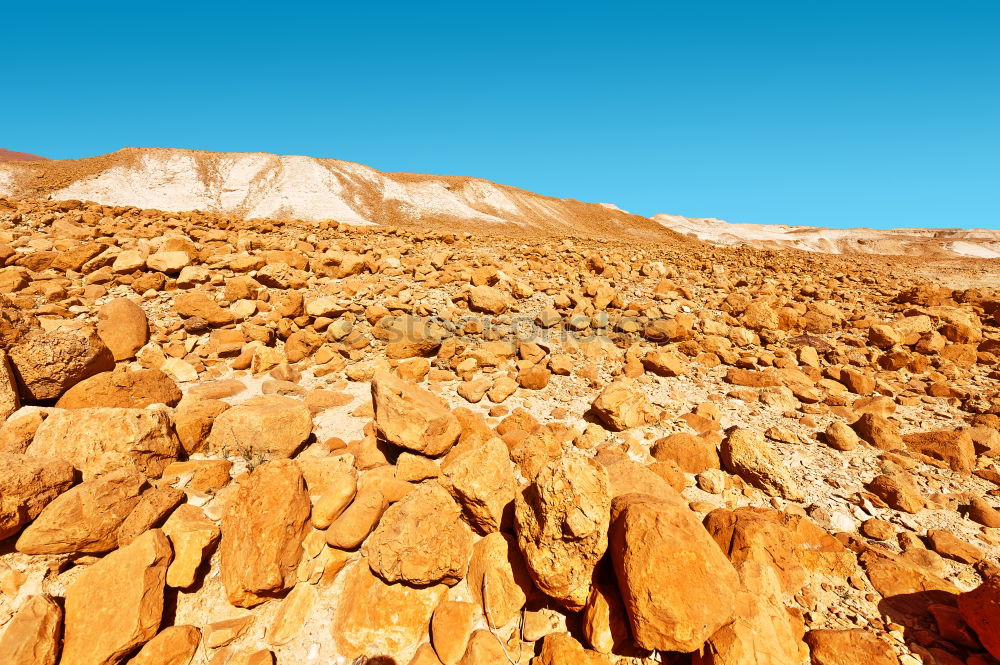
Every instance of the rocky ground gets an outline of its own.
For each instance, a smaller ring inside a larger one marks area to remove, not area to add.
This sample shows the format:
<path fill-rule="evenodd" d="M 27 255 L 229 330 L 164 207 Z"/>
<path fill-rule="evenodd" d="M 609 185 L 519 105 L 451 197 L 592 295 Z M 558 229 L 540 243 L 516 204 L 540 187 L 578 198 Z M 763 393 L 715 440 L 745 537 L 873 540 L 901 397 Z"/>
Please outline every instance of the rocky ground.
<path fill-rule="evenodd" d="M 0 656 L 9 665 L 62 665 L 579 664 L 790 665 L 997 664 L 1000 638 L 1000 264 L 984 260 L 940 262 L 714 248 L 677 238 L 646 243 L 551 237 L 508 237 L 162 212 L 87 203 L 0 200 Z"/>

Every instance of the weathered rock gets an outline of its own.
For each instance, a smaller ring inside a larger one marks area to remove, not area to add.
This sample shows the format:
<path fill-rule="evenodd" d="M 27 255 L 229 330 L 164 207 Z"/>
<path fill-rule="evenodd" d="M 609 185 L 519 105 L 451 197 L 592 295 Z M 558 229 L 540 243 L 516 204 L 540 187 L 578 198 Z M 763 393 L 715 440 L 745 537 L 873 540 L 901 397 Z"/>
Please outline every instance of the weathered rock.
<path fill-rule="evenodd" d="M 218 541 L 221 533 L 219 527 L 206 517 L 202 509 L 189 503 L 177 507 L 163 525 L 162 530 L 169 539 L 172 545 L 174 556 L 167 572 L 166 583 L 169 587 L 188 588 L 196 582 L 196 572 L 202 564 L 206 554 Z"/>
<path fill-rule="evenodd" d="M 0 453 L 0 541 L 16 533 L 24 526 L 36 518 L 51 501 L 74 484 L 74 471 L 71 465 L 59 459 L 36 457 L 11 453 Z"/>
<path fill-rule="evenodd" d="M 507 311 L 509 298 L 504 292 L 498 289 L 484 285 L 471 287 L 468 293 L 468 301 L 471 311 L 488 313 L 497 315 Z"/>
<path fill-rule="evenodd" d="M 240 607 L 252 607 L 294 586 L 310 511 L 310 504 L 303 477 L 296 462 L 280 459 L 264 463 L 247 476 L 241 478 L 238 493 L 233 499 L 222 522 L 222 540 L 219 548 L 221 577 L 230 603 Z"/>
<path fill-rule="evenodd" d="M 163 590 L 167 567 L 171 558 L 171 549 L 168 540 L 160 530 L 146 532 L 128 546 L 110 554 L 81 573 L 67 590 L 65 603 L 66 629 L 61 665 L 112 665 L 122 662 L 129 653 L 155 636 L 160 626 L 164 603 Z"/>
<path fill-rule="evenodd" d="M 0 652 L 3 656 L 5 665 L 56 665 L 59 654 L 63 612 L 60 606 L 48 595 L 36 595 L 27 599 L 16 612 L 0 636 Z"/>
<path fill-rule="evenodd" d="M 874 478 L 867 486 L 870 491 L 888 504 L 891 508 L 910 513 L 917 513 L 925 507 L 925 500 L 912 480 L 906 473 L 883 474 Z"/>
<path fill-rule="evenodd" d="M 25 399 L 39 401 L 56 399 L 74 385 L 91 376 L 114 368 L 114 359 L 112 353 L 94 331 L 86 329 L 74 330 L 54 330 L 50 332 L 39 332 L 27 337 L 8 352 L 18 379 L 20 392 Z"/>
<path fill-rule="evenodd" d="M 927 536 L 931 549 L 946 558 L 968 564 L 973 564 L 985 557 L 983 551 L 977 547 L 957 537 L 949 531 L 940 529 L 928 529 Z"/>
<path fill-rule="evenodd" d="M 762 435 L 747 429 L 738 428 L 731 431 L 721 445 L 720 455 L 724 468 L 771 495 L 781 497 L 791 501 L 800 501 L 804 499 L 803 492 L 766 439 Z"/>
<path fill-rule="evenodd" d="M 215 399 L 207 399 L 190 398 L 181 400 L 174 412 L 174 419 L 176 432 L 184 452 L 188 455 L 199 452 L 205 447 L 215 420 L 220 414 L 230 408 L 228 403 Z"/>
<path fill-rule="evenodd" d="M 471 635 L 475 618 L 475 607 L 472 603 L 445 600 L 434 611 L 431 621 L 431 643 L 440 661 L 445 665 L 455 665 L 462 659 Z"/>
<path fill-rule="evenodd" d="M 140 474 L 124 470 L 119 470 L 75 486 L 59 495 L 44 507 L 39 515 L 21 534 L 16 543 L 16 549 L 24 554 L 97 553 L 110 551 L 118 546 L 117 530 L 139 501 L 146 479 Z"/>
<path fill-rule="evenodd" d="M 719 457 L 716 444 L 706 438 L 695 436 L 686 432 L 679 432 L 657 440 L 650 450 L 651 455 L 658 461 L 674 461 L 680 469 L 686 473 L 696 474 L 711 468 L 718 469 L 720 465 Z"/>
<path fill-rule="evenodd" d="M 968 514 L 970 519 L 977 523 L 990 528 L 1000 528 L 1000 511 L 992 506 L 984 499 L 980 497 L 973 497 L 970 502 Z"/>
<path fill-rule="evenodd" d="M 139 501 L 117 530 L 118 547 L 124 547 L 144 532 L 162 523 L 170 513 L 184 501 L 186 497 L 184 490 L 164 486 L 151 488 L 142 494 Z"/>
<path fill-rule="evenodd" d="M 515 517 L 519 546 L 532 576 L 539 589 L 573 612 L 583 608 L 589 595 L 594 569 L 608 547 L 607 532 L 610 515 L 610 493 L 607 472 L 592 459 L 567 455 L 546 464 L 516 498 Z"/>
<path fill-rule="evenodd" d="M 388 582 L 404 582 L 411 585 L 424 586 L 440 583 L 454 585 L 465 577 L 472 551 L 472 534 L 469 528 L 460 518 L 459 506 L 440 485 L 432 482 L 423 484 L 400 501 L 387 509 L 365 546 L 365 553 L 374 573 Z"/>
<path fill-rule="evenodd" d="M 747 561 L 754 561 L 775 571 L 782 590 L 789 595 L 799 593 L 811 572 L 844 579 L 857 572 L 856 557 L 835 538 L 803 515 L 764 508 L 742 507 L 734 510 L 718 509 L 711 512 L 704 520 L 704 526 L 732 563 L 737 566 Z"/>
<path fill-rule="evenodd" d="M 882 450 L 891 450 L 903 448 L 903 440 L 899 433 L 899 427 L 897 422 L 886 417 L 873 413 L 864 413 L 852 426 L 855 432 L 868 443 Z"/>
<path fill-rule="evenodd" d="M 812 665 L 857 665 L 861 663 L 868 665 L 899 665 L 899 660 L 891 646 L 878 638 L 873 633 L 860 629 L 848 630 L 812 630 L 806 633 L 804 640 L 809 646 Z"/>
<path fill-rule="evenodd" d="M 355 497 L 357 490 L 357 481 L 355 475 L 348 470 L 342 469 L 333 474 L 319 499 L 313 507 L 311 519 L 313 526 L 319 529 L 326 529 L 341 515 Z"/>
<path fill-rule="evenodd" d="M 97 333 L 109 350 L 116 361 L 132 358 L 149 341 L 149 326 L 147 316 L 140 306 L 131 300 L 124 298 L 119 298 L 102 305 L 98 312 Z"/>
<path fill-rule="evenodd" d="M 357 493 L 354 499 L 327 529 L 326 538 L 328 544 L 337 548 L 351 550 L 358 548 L 376 526 L 389 505 L 388 499 L 378 488 L 366 487 Z"/>
<path fill-rule="evenodd" d="M 479 447 L 464 450 L 453 458 L 447 460 L 443 467 L 442 484 L 461 506 L 465 520 L 482 534 L 498 531 L 506 509 L 512 506 L 516 490 L 513 468 L 506 445 L 501 439 L 491 438 Z"/>
<path fill-rule="evenodd" d="M 157 369 L 143 369 L 145 370 L 105 372 L 93 376 L 78 383 L 63 394 L 54 406 L 64 409 L 77 409 L 95 407 L 130 408 L 143 408 L 155 404 L 164 404 L 168 406 L 176 406 L 182 398 L 182 393 L 173 380 L 165 373 Z"/>
<path fill-rule="evenodd" d="M 173 430 L 169 412 L 162 409 L 129 409 L 97 407 L 67 410 L 54 410 L 38 428 L 27 454 L 38 456 L 62 458 L 81 471 L 85 479 L 119 468 L 129 468 L 152 477 L 159 477 L 166 465 L 177 459 L 181 451 L 180 444 Z"/>
<path fill-rule="evenodd" d="M 976 456 L 971 435 L 968 431 L 951 431 L 944 430 L 910 434 L 903 436 L 903 442 L 907 448 L 914 451 L 945 462 L 954 471 L 962 473 L 969 473 L 975 468 Z"/>
<path fill-rule="evenodd" d="M 533 662 L 537 665 L 609 665 L 612 661 L 602 654 L 584 649 L 582 645 L 568 633 L 562 632 L 549 633 L 544 637 L 539 655 Z"/>
<path fill-rule="evenodd" d="M 596 584 L 592 588 L 586 605 L 582 613 L 582 632 L 587 641 L 594 650 L 603 653 L 621 653 L 631 642 L 628 616 L 617 587 L 613 585 Z"/>
<path fill-rule="evenodd" d="M 488 665 L 494 663 L 501 663 L 509 659 L 501 643 L 490 631 L 481 629 L 473 632 L 468 641 L 467 647 L 457 665 Z"/>
<path fill-rule="evenodd" d="M 344 576 L 342 597 L 351 601 L 338 603 L 333 615 L 331 633 L 338 652 L 350 661 L 360 656 L 379 656 L 395 658 L 397 662 L 407 662 L 421 642 L 427 640 L 428 626 L 433 612 L 449 588 L 441 585 L 424 588 L 416 588 L 401 584 L 386 584 L 372 573 L 368 562 L 363 558 L 341 574 Z"/>
<path fill-rule="evenodd" d="M 825 430 L 824 439 L 827 445 L 836 450 L 844 451 L 848 451 L 856 448 L 860 441 L 858 436 L 852 428 L 842 421 L 835 421 Z"/>
<path fill-rule="evenodd" d="M 300 631 L 314 606 L 318 596 L 316 585 L 299 582 L 282 602 L 281 607 L 267 631 L 266 638 L 269 645 L 276 646 L 284 645 L 293 640 Z"/>
<path fill-rule="evenodd" d="M 194 626 L 188 625 L 166 627 L 142 647 L 138 654 L 128 661 L 128 665 L 189 665 L 195 655 L 201 640 L 201 631 Z"/>
<path fill-rule="evenodd" d="M 687 652 L 697 649 L 717 630 L 731 619 L 740 583 L 736 571 L 695 515 L 677 495 L 670 501 L 632 494 L 619 497 L 613 502 L 610 535 L 610 551 L 623 601 L 628 614 L 634 641 L 643 648 Z"/>
<path fill-rule="evenodd" d="M 474 599 L 480 604 L 489 625 L 495 628 L 510 623 L 525 604 L 532 589 L 531 579 L 514 537 L 500 532 L 492 532 L 475 544 L 468 571 L 468 583 Z"/>
<path fill-rule="evenodd" d="M 433 457 L 441 455 L 448 451 L 457 440 L 461 432 L 461 426 L 444 401 L 433 395 L 386 372 L 379 372 L 373 379 L 371 385 L 375 416 L 375 425 L 379 436 L 399 447 Z"/>
<path fill-rule="evenodd" d="M 0 423 L 4 422 L 15 412 L 20 408 L 21 402 L 16 379 L 8 354 L 4 350 L 0 350 Z"/>
<path fill-rule="evenodd" d="M 612 383 L 605 388 L 592 404 L 592 408 L 600 420 L 610 429 L 614 431 L 620 431 L 655 422 L 656 418 L 656 413 L 648 399 L 637 383 L 626 380 L 621 380 Z"/>
<path fill-rule="evenodd" d="M 182 318 L 200 318 L 214 326 L 223 326 L 235 322 L 235 316 L 230 312 L 221 308 L 217 301 L 201 291 L 193 291 L 174 298 L 174 309 Z"/>
<path fill-rule="evenodd" d="M 307 406 L 301 401 L 279 395 L 265 395 L 254 398 L 221 412 L 215 417 L 207 442 L 206 451 L 227 456 L 259 455 L 265 459 L 286 458 L 292 457 L 312 434 L 312 417 Z"/>
<path fill-rule="evenodd" d="M 1000 658 L 1000 577 L 992 576 L 974 589 L 958 596 L 958 607 L 962 617 L 975 632 L 985 649 L 995 658 Z"/>

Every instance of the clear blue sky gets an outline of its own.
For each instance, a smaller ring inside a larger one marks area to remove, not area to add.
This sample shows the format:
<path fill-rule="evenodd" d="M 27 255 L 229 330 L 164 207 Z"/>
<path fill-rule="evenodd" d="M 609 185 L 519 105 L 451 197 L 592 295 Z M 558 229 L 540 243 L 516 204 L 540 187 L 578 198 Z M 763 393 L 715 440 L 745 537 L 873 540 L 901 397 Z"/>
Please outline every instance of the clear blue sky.
<path fill-rule="evenodd" d="M 381 170 L 476 176 L 558 197 L 611 202 L 638 214 L 670 213 L 743 222 L 885 227 L 914 226 L 1000 227 L 1000 1 L 858 1 L 588 3 L 162 2 L 3 2 L 4 48 L 0 94 L 0 147 L 56 158 L 78 158 L 135 146 L 302 154 L 361 162 Z"/>

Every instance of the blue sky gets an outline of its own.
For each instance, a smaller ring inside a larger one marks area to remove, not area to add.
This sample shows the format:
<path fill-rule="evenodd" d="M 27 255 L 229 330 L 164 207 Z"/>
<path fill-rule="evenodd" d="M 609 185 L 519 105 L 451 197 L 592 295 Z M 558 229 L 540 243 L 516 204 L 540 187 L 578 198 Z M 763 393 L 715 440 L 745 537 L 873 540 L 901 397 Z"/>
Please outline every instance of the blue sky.
<path fill-rule="evenodd" d="M 709 2 L 506 3 L 3 2 L 5 58 L 0 66 L 0 147 L 58 158 L 79 158 L 135 146 L 302 154 L 361 162 L 381 170 L 477 176 L 552 196 L 608 202 L 639 214 L 670 213 L 743 222 L 878 227 L 930 226 L 1000 228 L 1000 2 L 867 1 Z"/>

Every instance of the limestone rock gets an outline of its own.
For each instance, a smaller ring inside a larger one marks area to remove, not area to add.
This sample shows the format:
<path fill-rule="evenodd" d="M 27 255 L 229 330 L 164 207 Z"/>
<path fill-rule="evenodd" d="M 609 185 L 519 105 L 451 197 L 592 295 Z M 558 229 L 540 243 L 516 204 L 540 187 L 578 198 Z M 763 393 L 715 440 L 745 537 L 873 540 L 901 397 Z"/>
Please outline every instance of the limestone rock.
<path fill-rule="evenodd" d="M 606 654 L 619 653 L 630 644 L 631 639 L 628 616 L 616 586 L 597 584 L 592 587 L 590 596 L 582 613 L 582 631 L 587 641 L 594 650 Z"/>
<path fill-rule="evenodd" d="M 910 513 L 917 513 L 925 507 L 925 500 L 910 477 L 904 473 L 896 473 L 894 474 L 882 474 L 870 481 L 867 487 L 870 491 L 888 504 L 891 508 Z"/>
<path fill-rule="evenodd" d="M 202 564 L 206 554 L 218 541 L 221 533 L 219 527 L 206 517 L 202 509 L 189 503 L 177 507 L 163 525 L 162 530 L 171 542 L 174 554 L 173 560 L 167 570 L 166 583 L 169 587 L 188 588 L 196 582 L 196 572 Z"/>
<path fill-rule="evenodd" d="M 495 628 L 508 624 L 524 606 L 533 588 L 531 578 L 514 538 L 502 532 L 492 532 L 475 544 L 468 571 L 468 583 L 474 599 L 480 604 L 489 625 Z"/>
<path fill-rule="evenodd" d="M 805 636 L 805 642 L 809 645 L 811 662 L 815 665 L 856 665 L 862 663 L 869 665 L 899 665 L 899 660 L 891 646 L 878 638 L 873 633 L 860 629 L 838 630 L 810 630 Z"/>
<path fill-rule="evenodd" d="M 449 587 L 439 585 L 423 588 L 416 588 L 401 584 L 386 584 L 372 573 L 368 562 L 363 558 L 344 572 L 342 597 L 351 601 L 338 603 L 333 615 L 331 633 L 339 653 L 351 661 L 360 656 L 380 656 L 393 658 L 398 662 L 407 662 L 421 642 L 426 640 L 432 614 Z"/>
<path fill-rule="evenodd" d="M 357 493 L 353 500 L 328 528 L 326 534 L 327 544 L 340 549 L 353 550 L 359 547 L 376 526 L 390 504 L 383 492 L 376 488 L 366 487 Z"/>
<path fill-rule="evenodd" d="M 781 460 L 764 437 L 760 434 L 747 429 L 737 428 L 732 431 L 723 442 L 720 449 L 720 456 L 725 468 L 749 483 L 773 496 L 778 496 L 791 501 L 800 501 L 805 498 L 801 489 L 785 468 Z"/>
<path fill-rule="evenodd" d="M 109 350 L 116 361 L 132 358 L 149 341 L 149 326 L 147 316 L 141 307 L 133 301 L 125 298 L 118 298 L 105 303 L 98 311 L 97 333 Z"/>
<path fill-rule="evenodd" d="M 39 401 L 56 399 L 74 385 L 91 376 L 114 368 L 114 359 L 112 353 L 94 331 L 85 329 L 75 330 L 55 330 L 31 335 L 9 350 L 10 358 L 19 381 L 20 392 L 25 399 Z"/>
<path fill-rule="evenodd" d="M 312 417 L 307 406 L 301 401 L 279 395 L 264 395 L 249 400 L 222 412 L 215 417 L 207 443 L 206 451 L 227 456 L 254 454 L 262 455 L 265 459 L 286 458 L 292 457 L 312 434 Z"/>
<path fill-rule="evenodd" d="M 1000 576 L 992 576 L 986 580 L 975 589 L 961 594 L 958 598 L 958 607 L 961 615 L 978 636 L 984 648 L 995 658 L 1000 658 Z"/>
<path fill-rule="evenodd" d="M 441 455 L 448 451 L 457 440 L 461 432 L 461 426 L 444 401 L 433 395 L 386 372 L 380 372 L 373 378 L 371 386 L 375 415 L 375 425 L 379 436 L 399 447 L 433 457 Z"/>
<path fill-rule="evenodd" d="M 0 453 L 0 541 L 16 533 L 24 526 L 36 518 L 50 502 L 74 484 L 74 471 L 71 465 L 61 460 L 8 453 Z"/>
<path fill-rule="evenodd" d="M 167 567 L 171 558 L 171 549 L 168 541 L 161 531 L 153 530 L 145 533 L 128 546 L 110 554 L 81 573 L 67 590 L 65 604 L 66 630 L 61 665 L 113 665 L 120 662 L 133 650 L 155 636 L 160 626 L 164 603 L 163 590 Z"/>
<path fill-rule="evenodd" d="M 80 382 L 64 393 L 55 406 L 64 409 L 76 409 L 94 407 L 133 408 L 144 408 L 154 404 L 164 404 L 168 406 L 176 406 L 182 398 L 182 393 L 173 380 L 165 373 L 157 369 L 144 369 L 135 371 L 102 372 Z"/>
<path fill-rule="evenodd" d="M 519 546 L 532 576 L 539 589 L 573 612 L 583 608 L 589 595 L 594 569 L 607 548 L 611 498 L 607 472 L 590 458 L 568 455 L 547 463 L 516 498 L 515 519 Z"/>
<path fill-rule="evenodd" d="M 967 431 L 951 431 L 943 430 L 910 434 L 903 436 L 903 442 L 908 449 L 945 462 L 954 471 L 962 473 L 970 473 L 975 467 L 976 455 L 971 434 Z"/>
<path fill-rule="evenodd" d="M 397 503 L 388 508 L 365 546 L 365 552 L 374 573 L 388 582 L 402 582 L 417 586 L 425 586 L 442 582 L 452 586 L 465 577 L 472 551 L 472 535 L 468 526 L 461 520 L 459 507 L 440 485 L 430 482 L 422 485 Z"/>
<path fill-rule="evenodd" d="M 843 451 L 848 451 L 856 448 L 859 443 L 859 438 L 855 431 L 843 421 L 835 421 L 824 432 L 825 442 L 833 449 Z"/>
<path fill-rule="evenodd" d="M 475 607 L 472 603 L 445 600 L 434 611 L 431 621 L 431 643 L 442 665 L 455 665 L 462 659 L 471 635 L 475 618 Z"/>
<path fill-rule="evenodd" d="M 0 634 L 0 652 L 3 656 L 5 665 L 56 665 L 60 647 L 63 612 L 60 606 L 48 595 L 36 595 L 26 599 Z"/>
<path fill-rule="evenodd" d="M 128 665 L 189 665 L 195 655 L 201 640 L 201 631 L 194 626 L 188 625 L 166 627 L 142 647 L 138 654 L 128 661 Z"/>
<path fill-rule="evenodd" d="M 21 402 L 16 379 L 8 354 L 4 350 L 0 350 L 0 424 L 5 421 L 20 408 Z"/>
<path fill-rule="evenodd" d="M 645 394 L 636 382 L 621 380 L 612 383 L 605 388 L 592 404 L 593 410 L 604 424 L 613 431 L 620 431 L 655 422 L 656 418 L 656 413 Z"/>
<path fill-rule="evenodd" d="M 282 602 L 280 607 L 266 633 L 266 641 L 273 646 L 280 646 L 292 641 L 300 631 L 314 606 L 318 596 L 316 586 L 312 584 L 299 582 Z"/>
<path fill-rule="evenodd" d="M 716 444 L 707 438 L 695 436 L 686 432 L 679 432 L 657 440 L 650 450 L 651 455 L 658 461 L 673 461 L 686 473 L 698 474 L 708 469 L 718 469 L 720 465 L 719 457 Z"/>
<path fill-rule="evenodd" d="M 181 451 L 180 444 L 173 430 L 169 412 L 162 409 L 133 409 L 95 407 L 69 410 L 54 410 L 38 428 L 27 452 L 32 455 L 64 459 L 82 472 L 85 479 L 119 468 L 129 468 L 152 477 L 159 477 L 166 465 L 177 459 Z"/>
<path fill-rule="evenodd" d="M 500 438 L 490 438 L 481 446 L 463 451 L 446 462 L 443 467 L 442 483 L 460 505 L 466 521 L 482 534 L 499 530 L 505 509 L 513 503 L 516 489 L 513 468 L 506 445 Z"/>
<path fill-rule="evenodd" d="M 122 469 L 75 486 L 53 499 L 21 534 L 16 543 L 16 550 L 26 554 L 97 553 L 110 551 L 118 545 L 117 530 L 139 501 L 140 494 L 145 484 L 145 478 L 139 474 Z"/>
<path fill-rule="evenodd" d="M 230 602 L 238 607 L 252 607 L 292 587 L 296 583 L 298 566 L 310 511 L 310 504 L 303 477 L 296 463 L 290 460 L 274 460 L 262 464 L 250 474 L 241 478 L 239 489 L 223 518 L 221 530 L 220 561 L 221 578 Z"/>
<path fill-rule="evenodd" d="M 181 400 L 174 412 L 175 429 L 183 450 L 188 455 L 199 452 L 203 449 L 211 432 L 215 419 L 223 412 L 231 407 L 228 403 L 215 399 L 189 398 Z"/>
<path fill-rule="evenodd" d="M 699 649 L 711 635 L 731 619 L 740 583 L 736 571 L 715 542 L 679 497 L 669 501 L 633 494 L 616 498 L 612 506 L 611 530 L 609 536 L 611 557 L 636 644 L 647 649 L 688 652 Z"/>

